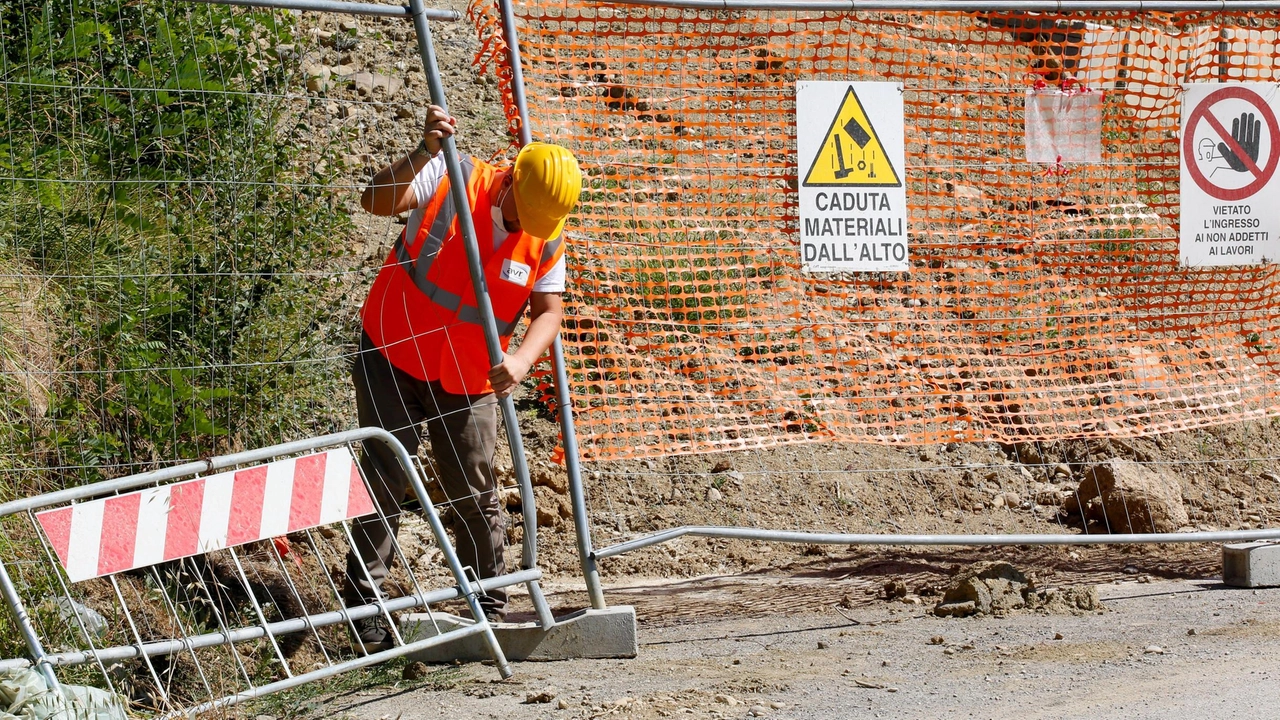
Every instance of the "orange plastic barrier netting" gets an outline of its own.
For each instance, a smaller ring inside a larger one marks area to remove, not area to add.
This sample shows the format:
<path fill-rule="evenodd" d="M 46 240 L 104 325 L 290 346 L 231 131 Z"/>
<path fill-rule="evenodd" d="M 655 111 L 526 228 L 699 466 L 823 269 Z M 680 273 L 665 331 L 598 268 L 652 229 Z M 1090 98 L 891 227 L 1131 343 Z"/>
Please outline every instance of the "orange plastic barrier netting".
<path fill-rule="evenodd" d="M 1039 439 L 1159 433 L 1277 414 L 1276 270 L 1271 265 L 1203 270 L 1181 269 L 1177 255 L 1180 83 L 1273 80 L 1277 58 L 1277 17 L 1242 14 L 1036 14 L 719 12 L 634 7 L 586 2 L 538 2 L 517 5 L 533 136 L 565 144 L 577 152 L 590 178 L 571 225 L 569 306 L 565 344 L 583 456 L 598 459 L 713 451 L 822 440 L 893 443 Z M 807 275 L 799 269 L 794 112 L 796 80 L 890 80 L 904 82 L 911 272 Z M 1030 87 L 1065 83 L 1104 91 L 1101 164 L 1049 166 L 1025 163 L 1022 108 Z M 496 9 L 479 0 L 472 10 L 485 45 L 479 60 L 509 77 Z M 508 93 L 506 108 L 514 129 L 519 121 Z"/>

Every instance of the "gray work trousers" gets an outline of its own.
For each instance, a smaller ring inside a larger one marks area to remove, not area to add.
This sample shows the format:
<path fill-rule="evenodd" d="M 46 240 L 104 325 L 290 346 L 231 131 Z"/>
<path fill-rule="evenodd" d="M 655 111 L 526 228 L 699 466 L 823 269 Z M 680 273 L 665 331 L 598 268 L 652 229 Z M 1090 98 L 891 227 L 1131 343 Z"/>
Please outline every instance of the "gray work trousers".
<path fill-rule="evenodd" d="M 456 551 L 462 566 L 473 568 L 481 579 L 505 574 L 505 522 L 491 465 L 495 449 L 498 411 L 492 395 L 457 395 L 444 392 L 439 383 L 420 380 L 391 365 L 364 332 L 352 372 L 360 426 L 382 427 L 398 438 L 412 457 L 421 445 L 421 426 L 425 422 L 435 461 L 428 469 L 434 471 L 452 510 L 441 513 L 454 538 Z M 373 490 L 375 501 L 387 517 L 387 527 L 376 514 L 353 522 L 356 553 L 347 554 L 347 601 L 367 603 L 375 598 L 369 578 L 380 588 L 394 560 L 392 539 L 399 529 L 400 505 L 413 492 L 394 454 L 378 441 L 366 443 L 360 465 Z M 507 595 L 501 588 L 481 597 L 481 605 L 486 614 L 504 615 Z"/>

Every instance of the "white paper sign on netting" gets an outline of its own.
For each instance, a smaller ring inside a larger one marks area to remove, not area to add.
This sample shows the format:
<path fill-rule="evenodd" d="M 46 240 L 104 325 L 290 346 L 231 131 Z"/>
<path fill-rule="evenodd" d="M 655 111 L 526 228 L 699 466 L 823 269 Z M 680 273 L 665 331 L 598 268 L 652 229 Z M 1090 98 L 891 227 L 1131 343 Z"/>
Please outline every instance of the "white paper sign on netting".
<path fill-rule="evenodd" d="M 1095 91 L 1061 90 L 1042 90 L 1029 91 L 1026 98 L 1025 113 L 1025 153 L 1028 162 L 1053 164 L 1074 163 L 1101 163 L 1101 130 L 1103 94 Z"/>

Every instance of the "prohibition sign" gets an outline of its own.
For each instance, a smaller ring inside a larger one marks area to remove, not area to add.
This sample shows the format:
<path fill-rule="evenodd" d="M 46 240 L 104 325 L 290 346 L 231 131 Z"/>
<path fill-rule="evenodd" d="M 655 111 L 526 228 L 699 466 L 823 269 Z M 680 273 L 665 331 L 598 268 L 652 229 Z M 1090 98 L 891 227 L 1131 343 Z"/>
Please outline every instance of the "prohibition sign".
<path fill-rule="evenodd" d="M 1187 121 L 1183 134 L 1182 157 L 1189 173 L 1199 188 L 1207 194 L 1217 199 L 1227 201 L 1238 201 L 1250 197 L 1266 186 L 1272 178 L 1280 158 L 1280 125 L 1270 107 L 1255 93 L 1247 89 L 1238 87 L 1226 87 L 1210 93 L 1192 112 Z M 1224 188 L 1214 184 L 1205 176 L 1196 162 L 1195 147 L 1196 128 L 1201 120 L 1205 121 L 1221 140 L 1244 164 L 1254 180 L 1239 188 Z M 1269 135 L 1268 156 L 1265 167 L 1261 169 L 1210 111 L 1215 104 L 1228 99 L 1237 99 L 1245 101 L 1255 108 Z"/>

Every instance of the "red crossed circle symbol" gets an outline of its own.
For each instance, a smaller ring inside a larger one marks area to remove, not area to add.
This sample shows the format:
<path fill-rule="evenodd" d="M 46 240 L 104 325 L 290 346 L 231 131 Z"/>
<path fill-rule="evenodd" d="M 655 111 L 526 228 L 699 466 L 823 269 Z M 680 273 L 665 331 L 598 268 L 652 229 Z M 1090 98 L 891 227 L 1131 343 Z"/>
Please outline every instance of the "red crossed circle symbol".
<path fill-rule="evenodd" d="M 1188 119 L 1183 134 L 1182 156 L 1189 172 L 1195 182 L 1205 193 L 1219 200 L 1236 201 L 1250 197 L 1266 186 L 1273 176 L 1280 158 L 1280 127 L 1270 107 L 1255 92 L 1235 86 L 1216 90 L 1203 99 L 1194 109 Z M 1233 189 L 1223 188 L 1214 184 L 1203 174 L 1195 160 L 1195 132 L 1201 120 L 1206 121 L 1232 152 L 1243 161 L 1249 173 L 1255 178 L 1243 187 Z M 1229 99 L 1240 99 L 1254 107 L 1265 124 L 1270 141 L 1266 166 L 1261 168 L 1245 153 L 1238 143 L 1209 110 L 1214 104 Z"/>

